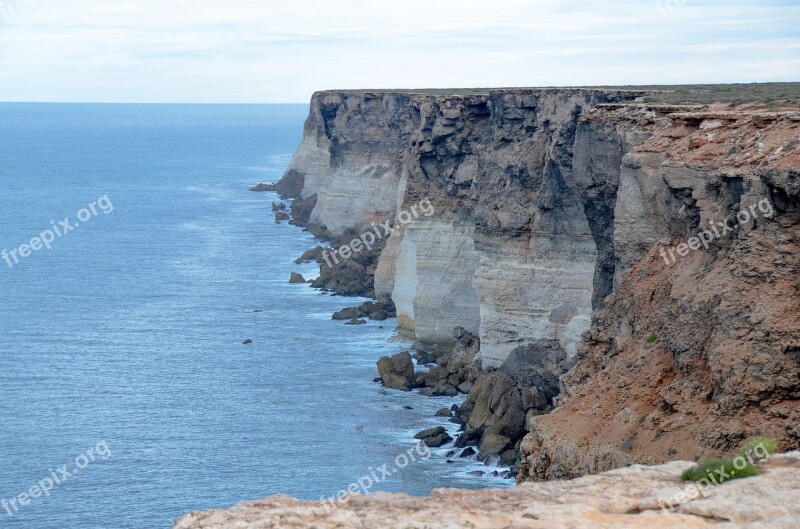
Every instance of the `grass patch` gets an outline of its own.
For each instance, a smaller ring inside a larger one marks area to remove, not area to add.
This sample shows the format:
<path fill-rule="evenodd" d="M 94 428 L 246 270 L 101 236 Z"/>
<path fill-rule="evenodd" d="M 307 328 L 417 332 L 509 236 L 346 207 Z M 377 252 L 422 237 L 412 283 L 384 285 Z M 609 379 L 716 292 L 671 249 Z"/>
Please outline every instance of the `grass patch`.
<path fill-rule="evenodd" d="M 684 481 L 703 482 L 717 484 L 736 479 L 754 476 L 759 473 L 759 468 L 753 463 L 766 459 L 771 455 L 778 452 L 778 444 L 776 440 L 765 438 L 755 438 L 742 446 L 736 458 L 732 459 L 715 459 L 703 460 L 693 467 L 683 472 L 681 476 Z"/>
<path fill-rule="evenodd" d="M 702 461 L 695 466 L 683 472 L 681 476 L 684 481 L 690 481 L 697 482 L 704 479 L 718 484 L 735 479 L 749 477 L 757 475 L 759 471 L 757 467 L 749 463 L 745 457 L 735 460 L 737 461 L 726 459 L 711 459 Z"/>
<path fill-rule="evenodd" d="M 646 341 L 648 344 L 652 344 L 658 341 L 658 339 L 657 335 L 653 334 L 650 334 L 646 339 Z"/>
<path fill-rule="evenodd" d="M 778 443 L 775 439 L 761 438 L 755 438 L 747 443 L 740 449 L 739 454 L 746 457 L 749 454 L 754 454 L 758 457 L 763 458 L 778 452 Z"/>

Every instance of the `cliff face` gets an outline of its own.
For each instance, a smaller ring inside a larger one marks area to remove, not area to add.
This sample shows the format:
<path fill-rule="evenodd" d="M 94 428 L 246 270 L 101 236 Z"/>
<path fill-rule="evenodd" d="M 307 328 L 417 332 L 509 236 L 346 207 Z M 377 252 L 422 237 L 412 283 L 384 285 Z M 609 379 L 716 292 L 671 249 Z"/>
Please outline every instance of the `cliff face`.
<path fill-rule="evenodd" d="M 304 199 L 317 195 L 316 205 L 311 214 L 310 223 L 326 227 L 330 235 L 340 236 L 349 228 L 363 231 L 393 215 L 402 196 L 399 184 L 403 170 L 402 159 L 412 131 L 416 130 L 419 119 L 418 112 L 411 103 L 411 95 L 398 94 L 345 92 L 336 93 L 321 92 L 314 95 L 311 102 L 311 111 L 305 125 L 304 139 L 295 154 L 287 171 L 287 176 L 300 177 L 304 183 L 301 194 Z"/>
<path fill-rule="evenodd" d="M 391 295 L 397 307 L 400 331 L 415 338 L 423 347 L 451 343 L 454 326 L 480 333 L 483 366 L 499 366 L 514 348 L 539 339 L 558 340 L 569 357 L 574 355 L 581 334 L 589 328 L 593 303 L 600 305 L 613 280 L 613 201 L 619 176 L 619 159 L 627 147 L 614 131 L 582 126 L 579 117 L 584 110 L 601 103 L 629 100 L 641 95 L 634 91 L 568 90 L 501 90 L 474 96 L 432 96 L 407 94 L 321 93 L 314 95 L 305 138 L 290 168 L 305 175 L 304 197 L 319 195 L 310 220 L 337 236 L 349 227 L 364 230 L 428 198 L 435 207 L 434 217 L 413 219 L 391 235 L 378 266 L 375 280 L 376 294 Z"/>
<path fill-rule="evenodd" d="M 800 445 L 800 202 L 798 171 L 800 167 L 800 114 L 791 113 L 682 112 L 670 114 L 651 138 L 634 148 L 623 159 L 614 234 L 619 292 L 610 298 L 579 346 L 581 360 L 562 380 L 561 407 L 550 415 L 535 418 L 522 448 L 525 460 L 522 476 L 538 479 L 572 477 L 635 462 L 657 462 L 677 457 L 689 459 L 734 451 L 746 438 L 763 435 L 781 440 L 786 448 Z M 617 121 L 632 111 L 597 112 L 590 119 Z"/>
<path fill-rule="evenodd" d="M 366 231 L 388 219 L 397 219 L 374 269 L 376 296 L 391 296 L 397 309 L 399 331 L 428 351 L 453 345 L 453 328 L 460 327 L 480 337 L 479 361 L 485 368 L 502 366 L 512 352 L 546 347 L 553 376 L 562 375 L 566 366 L 577 364 L 562 380 L 558 408 L 546 416 L 524 404 L 525 388 L 510 389 L 521 404 L 509 407 L 531 432 L 523 445 L 523 477 L 542 478 L 579 475 L 637 461 L 658 461 L 730 450 L 747 437 L 768 432 L 789 448 L 799 441 L 800 334 L 798 217 L 800 122 L 797 112 L 764 112 L 756 106 L 678 106 L 635 103 L 646 92 L 608 89 L 509 89 L 469 95 L 398 92 L 322 92 L 314 95 L 303 141 L 284 180 L 302 182 L 302 199 L 315 202 L 309 225 L 334 237 Z M 470 394 L 470 399 L 497 413 L 495 397 Z M 434 209 L 431 215 L 410 215 L 425 200 Z M 485 427 L 469 435 L 478 443 Z M 474 387 L 495 390 L 483 382 Z"/>

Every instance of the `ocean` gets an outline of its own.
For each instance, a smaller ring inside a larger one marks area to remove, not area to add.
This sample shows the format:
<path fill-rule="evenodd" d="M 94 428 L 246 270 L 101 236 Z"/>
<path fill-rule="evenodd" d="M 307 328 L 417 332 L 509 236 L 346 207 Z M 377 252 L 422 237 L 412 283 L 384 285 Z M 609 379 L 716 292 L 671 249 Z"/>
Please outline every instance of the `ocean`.
<path fill-rule="evenodd" d="M 420 496 L 438 487 L 472 488 L 510 486 L 509 481 L 471 473 L 492 470 L 473 460 L 447 459 L 447 447 L 424 453 L 415 449 L 414 432 L 442 424 L 454 435 L 458 426 L 433 417 L 437 409 L 459 402 L 462 398 L 428 398 L 386 389 L 373 382 L 379 357 L 409 348 L 394 339 L 394 320 L 353 327 L 331 320 L 331 313 L 364 300 L 327 295 L 287 281 L 292 270 L 314 278 L 315 265 L 293 265 L 293 260 L 316 243 L 311 235 L 287 224 L 275 224 L 270 205 L 276 194 L 248 192 L 249 185 L 280 178 L 302 136 L 306 105 L 144 105 L 0 104 L 0 403 L 0 527 L 15 529 L 166 529 L 182 514 L 283 493 L 309 501 L 332 497 L 352 484 L 369 484 L 369 491 L 401 491 Z"/>

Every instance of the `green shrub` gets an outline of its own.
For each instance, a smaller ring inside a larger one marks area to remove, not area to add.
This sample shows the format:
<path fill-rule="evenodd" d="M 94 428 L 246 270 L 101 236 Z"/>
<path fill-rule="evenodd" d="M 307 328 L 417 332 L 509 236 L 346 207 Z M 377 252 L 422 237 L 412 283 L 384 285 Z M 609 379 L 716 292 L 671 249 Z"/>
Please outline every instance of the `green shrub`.
<path fill-rule="evenodd" d="M 776 440 L 767 438 L 754 438 L 754 439 L 745 444 L 740 450 L 738 454 L 746 457 L 750 454 L 763 458 L 767 456 L 772 455 L 778 452 L 778 443 Z"/>
<path fill-rule="evenodd" d="M 651 334 L 647 337 L 646 341 L 648 344 L 652 344 L 658 341 L 658 339 L 657 335 L 653 334 Z"/>
<path fill-rule="evenodd" d="M 711 459 L 702 461 L 695 466 L 683 472 L 681 476 L 684 481 L 692 481 L 697 482 L 705 479 L 710 482 L 717 484 L 736 479 L 753 476 L 758 474 L 758 468 L 750 463 L 745 456 L 738 456 L 736 460 L 720 459 Z"/>

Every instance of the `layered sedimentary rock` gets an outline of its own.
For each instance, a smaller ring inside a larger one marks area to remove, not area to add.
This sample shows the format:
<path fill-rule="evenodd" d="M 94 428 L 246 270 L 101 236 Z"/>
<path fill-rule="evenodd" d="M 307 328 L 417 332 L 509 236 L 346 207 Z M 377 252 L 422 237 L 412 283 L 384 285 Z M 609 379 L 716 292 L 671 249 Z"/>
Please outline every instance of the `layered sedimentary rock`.
<path fill-rule="evenodd" d="M 285 179 L 302 175 L 303 183 L 301 198 L 306 199 L 317 194 L 317 201 L 310 218 L 311 223 L 325 228 L 332 236 L 340 236 L 348 227 L 366 231 L 373 223 L 382 222 L 393 215 L 397 207 L 402 166 L 402 155 L 408 143 L 408 137 L 418 119 L 409 94 L 399 94 L 360 92 L 319 92 L 312 97 L 310 116 L 306 121 L 304 139 L 291 161 Z"/>
<path fill-rule="evenodd" d="M 638 103 L 645 91 L 606 89 L 516 89 L 459 95 L 418 92 L 322 92 L 314 95 L 303 141 L 282 186 L 302 181 L 301 204 L 313 204 L 308 226 L 344 241 L 387 220 L 393 223 L 367 266 L 344 263 L 340 267 L 374 274 L 374 295 L 391 297 L 396 306 L 399 330 L 427 351 L 455 346 L 454 327 L 479 335 L 478 366 L 500 369 L 470 383 L 465 423 L 472 444 L 514 447 L 526 429 L 531 431 L 522 447 L 524 462 L 521 478 L 572 477 L 636 462 L 658 462 L 730 451 L 753 435 L 770 434 L 787 450 L 800 442 L 798 404 L 800 335 L 798 216 L 800 120 L 796 111 L 767 112 L 757 105 L 671 105 Z M 549 354 L 531 356 L 538 379 L 514 380 L 506 363 L 513 351 L 531 351 L 545 344 Z M 572 369 L 554 389 L 554 382 L 571 365 Z M 735 226 L 718 235 L 720 222 Z M 418 214 L 424 200 L 432 214 Z"/>
<path fill-rule="evenodd" d="M 611 154 L 607 167 L 576 177 L 573 152 L 582 111 L 598 104 L 635 99 L 641 92 L 610 90 L 546 90 L 501 90 L 469 96 L 351 92 L 321 92 L 314 96 L 304 139 L 289 171 L 304 176 L 303 197 L 319 195 L 310 220 L 336 235 L 348 228 L 368 229 L 370 225 L 413 208 L 420 200 L 430 200 L 436 212 L 431 218 L 412 217 L 392 234 L 376 270 L 376 295 L 391 295 L 397 307 L 400 331 L 415 338 L 423 348 L 450 342 L 454 326 L 480 333 L 484 366 L 498 366 L 517 347 L 539 339 L 556 339 L 571 357 L 582 333 L 589 328 L 593 303 L 605 296 L 605 284 L 595 291 L 599 252 L 608 253 L 608 226 L 597 225 L 593 201 L 584 199 L 588 192 L 613 195 L 614 189 L 603 189 L 619 170 L 619 161 Z M 607 151 L 588 140 L 586 158 Z"/>
<path fill-rule="evenodd" d="M 550 415 L 535 418 L 522 448 L 525 462 L 521 478 L 539 479 L 573 477 L 637 462 L 703 457 L 732 452 L 746 439 L 762 434 L 780 440 L 785 450 L 800 445 L 800 146 L 800 113 L 711 112 L 671 113 L 654 135 L 624 156 L 617 202 L 614 242 L 620 290 L 596 316 L 595 326 L 583 336 L 578 365 L 562 379 L 561 407 Z M 599 112 L 594 119 L 620 121 L 631 109 Z"/>
<path fill-rule="evenodd" d="M 662 466 L 648 467 L 638 466 L 574 480 L 524 484 L 512 489 L 470 491 L 451 489 L 434 490 L 430 497 L 417 498 L 402 494 L 379 493 L 352 497 L 336 503 L 302 502 L 286 496 L 275 496 L 252 502 L 241 503 L 227 510 L 190 513 L 176 521 L 173 529 L 332 529 L 336 528 L 375 529 L 425 528 L 430 529 L 475 528 L 495 529 L 516 528 L 536 529 L 565 528 L 706 528 L 795 529 L 800 515 L 800 453 L 773 456 L 763 467 L 759 476 L 727 482 L 708 490 L 704 495 L 692 494 L 680 480 L 680 472 L 692 466 L 690 462 L 676 461 Z"/>

